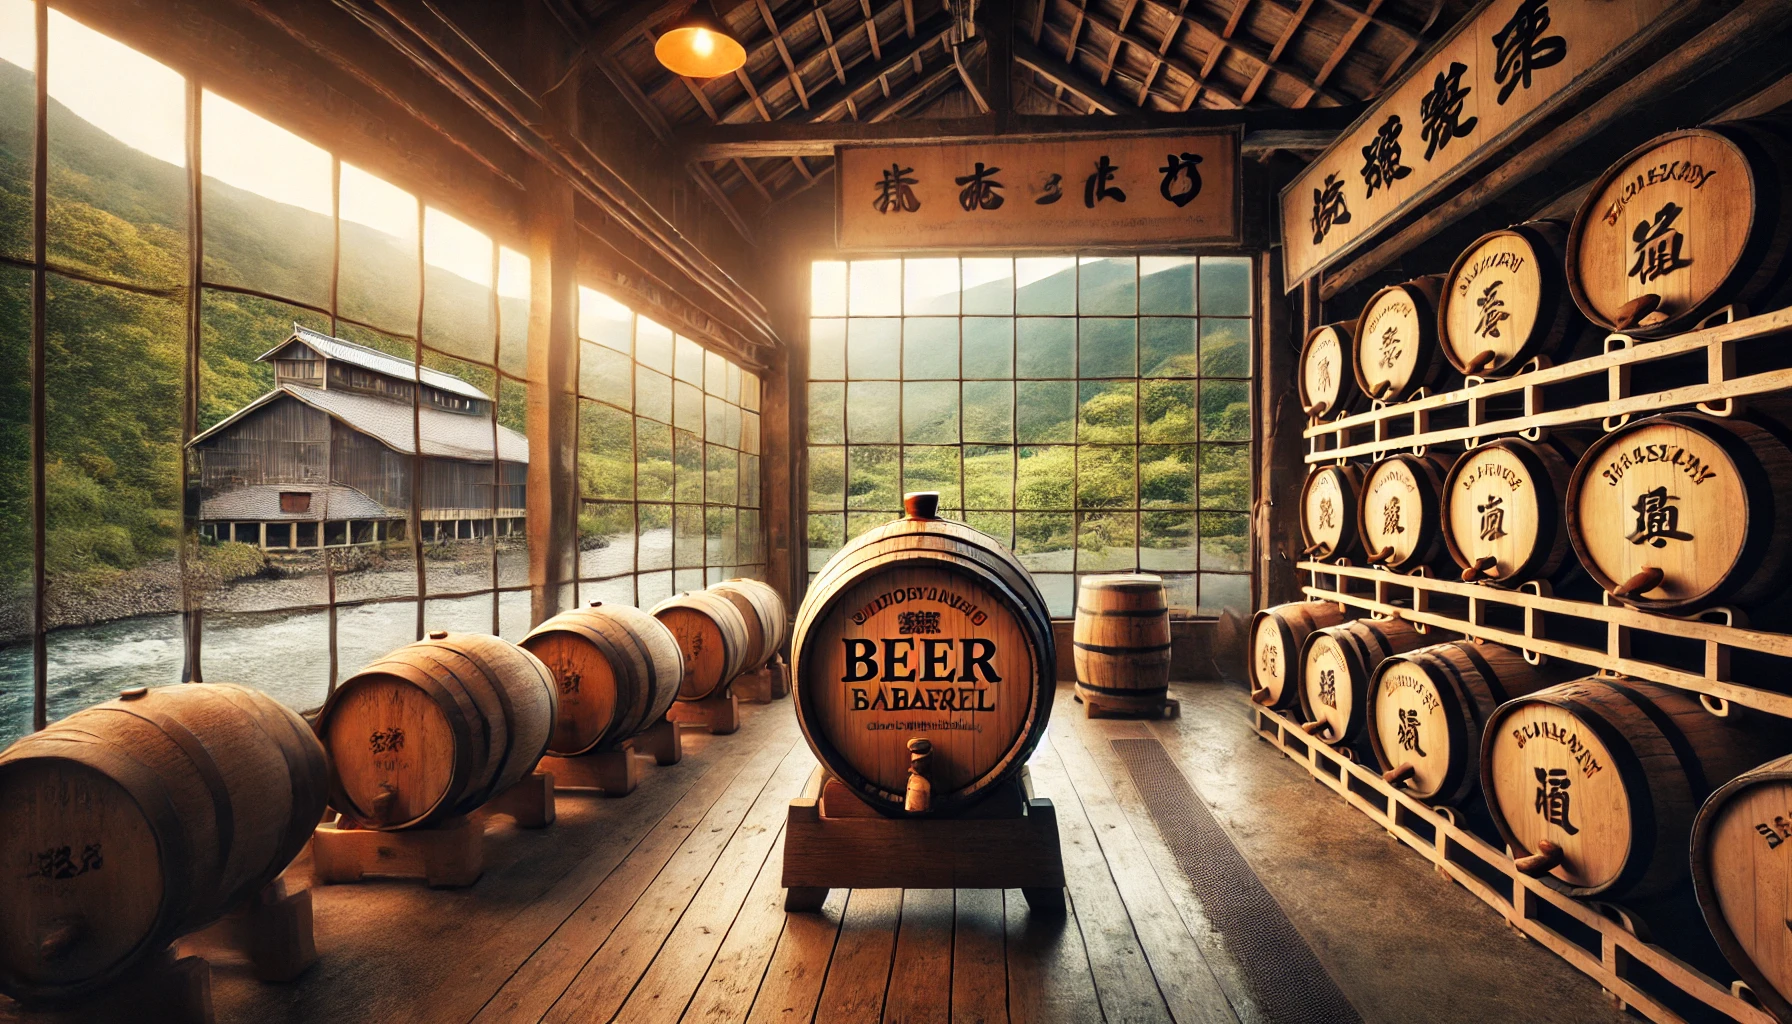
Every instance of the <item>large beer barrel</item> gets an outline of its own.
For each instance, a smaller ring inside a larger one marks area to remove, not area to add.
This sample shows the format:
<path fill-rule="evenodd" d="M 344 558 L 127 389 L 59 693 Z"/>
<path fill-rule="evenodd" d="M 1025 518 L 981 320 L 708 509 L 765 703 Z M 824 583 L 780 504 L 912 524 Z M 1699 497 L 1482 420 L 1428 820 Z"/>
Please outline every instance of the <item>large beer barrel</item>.
<path fill-rule="evenodd" d="M 800 726 L 819 760 L 833 775 L 878 811 L 895 817 L 917 812 L 905 810 L 912 740 L 932 744 L 925 778 L 931 787 L 930 812 L 947 815 L 971 805 L 1019 770 L 1044 733 L 1055 690 L 1055 651 L 1049 612 L 1034 582 L 1012 553 L 982 533 L 937 516 L 937 493 L 905 495 L 906 516 L 857 537 L 827 562 L 811 584 L 798 613 L 792 641 L 794 694 Z"/>
<path fill-rule="evenodd" d="M 1328 562 L 1361 557 L 1364 550 L 1357 518 L 1362 469 L 1353 464 L 1315 468 L 1303 481 L 1300 503 L 1303 557 Z"/>
<path fill-rule="evenodd" d="M 1163 709 L 1167 697 L 1172 645 L 1168 608 L 1162 578 L 1152 574 L 1127 573 L 1084 576 L 1080 583 L 1073 629 L 1073 655 L 1079 695 L 1120 711 L 1157 712 Z"/>
<path fill-rule="evenodd" d="M 1538 443 L 1515 437 L 1502 438 L 1476 447 L 1455 460 L 1444 482 L 1443 537 L 1453 560 L 1464 569 L 1461 579 L 1511 587 L 1533 580 L 1581 579 L 1562 513 L 1574 467 L 1587 447 L 1586 438 L 1570 433 L 1554 433 Z"/>
<path fill-rule="evenodd" d="M 1434 275 L 1383 288 L 1372 296 L 1360 315 L 1355 332 L 1355 374 L 1358 386 L 1368 396 L 1388 403 L 1404 401 L 1420 389 L 1431 387 L 1440 380 L 1447 365 L 1437 333 L 1437 308 L 1444 278 Z"/>
<path fill-rule="evenodd" d="M 1368 686 L 1373 673 L 1384 659 L 1435 642 L 1402 619 L 1357 619 L 1317 630 L 1310 634 L 1301 649 L 1299 699 L 1302 712 L 1313 735 L 1330 746 L 1366 749 Z"/>
<path fill-rule="evenodd" d="M 1792 1020 L 1792 930 L 1785 925 L 1792 915 L 1792 775 L 1792 757 L 1780 758 L 1741 774 L 1719 788 L 1705 801 L 1695 820 L 1691 841 L 1691 871 L 1697 900 L 1713 936 L 1731 966 L 1777 1020 Z"/>
<path fill-rule="evenodd" d="M 315 726 L 331 755 L 331 805 L 359 827 L 388 831 L 419 827 L 472 811 L 534 770 L 555 727 L 558 684 L 546 666 L 529 651 L 494 636 L 433 631 L 427 639 L 401 647 L 356 673 L 330 693 Z"/>
<path fill-rule="evenodd" d="M 1785 748 L 1775 734 L 1738 718 L 1713 715 L 1691 694 L 1663 686 L 1625 678 L 1587 677 L 1544 689 L 1501 705 L 1489 720 L 1481 751 L 1482 784 L 1493 820 L 1522 868 L 1570 895 L 1618 900 L 1657 897 L 1684 882 L 1688 872 L 1687 850 L 1694 816 L 1710 791 Z"/>
<path fill-rule="evenodd" d="M 1447 553 L 1443 545 L 1442 510 L 1444 483 L 1452 461 L 1440 453 L 1433 452 L 1423 456 L 1398 454 L 1379 461 L 1368 471 L 1360 491 L 1357 515 L 1368 565 L 1381 564 L 1393 569 L 1409 570 L 1436 563 Z"/>
<path fill-rule="evenodd" d="M 1572 296 L 1587 317 L 1600 326 L 1650 338 L 1684 332 L 1726 304 L 1741 303 L 1758 312 L 1783 304 L 1788 266 L 1785 255 L 1792 242 L 1792 148 L 1778 129 L 1753 122 L 1733 122 L 1671 132 L 1646 143 L 1622 157 L 1596 181 L 1575 216 L 1568 241 L 1566 263 Z M 1629 322 L 1646 313 L 1641 325 Z"/>
<path fill-rule="evenodd" d="M 1372 749 L 1387 778 L 1421 800 L 1431 804 L 1464 805 L 1479 790 L 1479 760 L 1482 734 L 1486 723 L 1499 704 L 1541 689 L 1555 680 L 1525 661 L 1521 651 L 1496 644 L 1460 640 L 1426 647 L 1390 657 L 1376 669 L 1369 688 L 1368 722 Z"/>
<path fill-rule="evenodd" d="M 1284 711 L 1299 706 L 1298 658 L 1307 637 L 1316 630 L 1342 623 L 1346 617 L 1346 610 L 1335 602 L 1321 601 L 1302 601 L 1282 604 L 1257 611 L 1253 617 L 1248 669 L 1253 701 L 1275 710 Z"/>
<path fill-rule="evenodd" d="M 665 715 L 678 693 L 683 674 L 683 655 L 669 630 L 652 616 L 626 605 L 592 602 L 589 607 L 565 611 L 541 623 L 520 642 L 522 647 L 541 660 L 555 678 L 558 693 L 557 710 L 546 751 L 563 758 L 610 747 L 638 733 Z"/>
<path fill-rule="evenodd" d="M 741 672 L 754 672 L 761 668 L 777 654 L 786 639 L 786 622 L 785 605 L 775 589 L 762 581 L 744 578 L 736 578 L 713 584 L 708 591 L 728 599 L 742 615 L 748 631 L 747 655 Z"/>
<path fill-rule="evenodd" d="M 127 691 L 122 697 L 78 712 L 0 751 L 0 940 L 0 992 L 28 1002 L 73 997 L 106 984 L 181 936 L 217 920 L 278 876 L 303 847 L 326 807 L 326 754 L 303 719 L 263 693 L 230 684 L 185 684 Z"/>
<path fill-rule="evenodd" d="M 1446 276 L 1438 308 L 1438 330 L 1445 356 L 1460 373 L 1488 376 L 1514 373 L 1533 357 L 1548 356 L 1560 362 L 1585 340 L 1597 336 L 1573 302 L 1562 271 L 1567 229 L 1556 221 L 1534 221 L 1495 231 L 1476 240 L 1460 255 Z"/>
<path fill-rule="evenodd" d="M 1367 398 L 1356 385 L 1352 344 L 1354 323 L 1345 322 L 1320 326 L 1309 333 L 1303 344 L 1299 364 L 1298 385 L 1302 408 L 1309 417 L 1347 415 L 1368 408 Z"/>
<path fill-rule="evenodd" d="M 1718 418 L 1692 413 L 1670 413 L 1639 420 L 1606 435 L 1586 450 L 1571 476 L 1566 509 L 1570 536 L 1579 558 L 1596 582 L 1628 604 L 1655 611 L 1688 611 L 1720 603 L 1752 605 L 1778 598 L 1785 590 L 1792 535 L 1781 515 L 1792 515 L 1792 452 L 1778 428 L 1738 418 Z"/>
<path fill-rule="evenodd" d="M 684 667 L 683 679 L 677 699 L 685 701 L 701 700 L 717 692 L 743 671 L 749 652 L 749 632 L 746 618 L 728 597 L 709 591 L 694 591 L 665 599 L 653 608 L 651 614 L 671 631 L 683 655 Z"/>

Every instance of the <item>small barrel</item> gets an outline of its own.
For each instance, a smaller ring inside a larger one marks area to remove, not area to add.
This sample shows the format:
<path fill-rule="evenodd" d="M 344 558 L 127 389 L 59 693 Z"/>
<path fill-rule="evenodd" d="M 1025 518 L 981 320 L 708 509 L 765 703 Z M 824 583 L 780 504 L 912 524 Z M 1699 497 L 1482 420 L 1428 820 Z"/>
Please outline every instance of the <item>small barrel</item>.
<path fill-rule="evenodd" d="M 1358 465 L 1316 467 L 1303 481 L 1300 503 L 1302 538 L 1302 557 L 1319 561 L 1334 562 L 1344 559 L 1360 559 L 1364 552 L 1357 516 L 1363 472 Z"/>
<path fill-rule="evenodd" d="M 1080 584 L 1073 629 L 1074 659 L 1078 690 L 1084 697 L 1116 710 L 1145 713 L 1162 711 L 1167 695 L 1171 657 L 1171 629 L 1162 577 L 1149 574 L 1128 573 L 1084 576 Z"/>
<path fill-rule="evenodd" d="M 1402 619 L 1357 619 L 1311 632 L 1301 650 L 1300 707 L 1316 738 L 1332 746 L 1366 749 L 1368 686 L 1374 672 L 1384 659 L 1419 647 L 1433 641 Z"/>
<path fill-rule="evenodd" d="M 1407 571 L 1436 563 L 1448 555 L 1443 541 L 1442 516 L 1444 481 L 1452 464 L 1450 458 L 1434 451 L 1422 457 L 1409 454 L 1394 455 L 1374 464 L 1366 475 L 1359 494 L 1358 521 L 1367 563 Z"/>
<path fill-rule="evenodd" d="M 742 615 L 748 630 L 747 656 L 741 672 L 755 672 L 767 664 L 781 649 L 786 638 L 787 623 L 785 605 L 775 589 L 760 580 L 737 578 L 714 584 L 707 590 L 729 600 Z"/>
<path fill-rule="evenodd" d="M 1782 511 L 1792 517 L 1792 451 L 1779 427 L 1734 417 L 1720 418 L 1693 413 L 1669 413 L 1637 421 L 1603 436 L 1586 451 L 1571 476 L 1566 509 L 1570 537 L 1581 562 L 1597 583 L 1625 603 L 1651 611 L 1686 612 L 1722 603 L 1748 606 L 1774 600 L 1785 592 L 1792 549 L 1792 529 L 1778 519 Z"/>
<path fill-rule="evenodd" d="M 427 639 L 401 647 L 353 675 L 329 695 L 315 726 L 331 755 L 331 805 L 360 828 L 398 830 L 421 827 L 470 812 L 530 773 L 542 757 L 556 721 L 558 684 L 541 660 L 521 647 L 489 635 L 432 631 Z"/>
<path fill-rule="evenodd" d="M 212 923 L 276 878 L 301 850 L 325 810 L 328 780 L 325 752 L 303 718 L 259 691 L 228 684 L 187 684 L 135 690 L 62 719 L 0 751 L 0 935 L 0 992 L 27 1002 L 72 998 L 106 985 L 180 936 Z"/>
<path fill-rule="evenodd" d="M 1309 333 L 1303 345 L 1299 363 L 1298 386 L 1302 407 L 1309 417 L 1340 416 L 1362 411 L 1368 407 L 1368 399 L 1356 385 L 1352 342 L 1355 322 L 1343 322 L 1320 326 Z"/>
<path fill-rule="evenodd" d="M 666 599 L 653 608 L 651 614 L 671 631 L 685 660 L 683 678 L 677 699 L 683 701 L 701 700 L 721 690 L 743 670 L 749 651 L 748 621 L 728 597 L 709 591 L 693 591 Z"/>
<path fill-rule="evenodd" d="M 1258 611 L 1253 616 L 1248 668 L 1253 701 L 1277 711 L 1286 711 L 1299 706 L 1299 694 L 1297 660 L 1307 637 L 1316 630 L 1337 625 L 1346 619 L 1345 609 L 1332 601 L 1302 601 L 1282 604 Z"/>
<path fill-rule="evenodd" d="M 1437 332 L 1437 309 L 1443 283 L 1442 275 L 1431 275 L 1381 289 L 1371 297 L 1358 320 L 1355 332 L 1355 374 L 1358 388 L 1369 397 L 1388 403 L 1404 401 L 1421 389 L 1432 387 L 1441 379 L 1447 366 Z"/>
<path fill-rule="evenodd" d="M 549 754 L 566 757 L 608 748 L 638 733 L 665 715 L 678 693 L 683 675 L 683 656 L 669 630 L 655 618 L 630 606 L 592 601 L 590 607 L 565 611 L 540 624 L 521 641 L 521 646 L 542 661 L 557 682 L 558 701 L 553 730 L 546 747 Z"/>
<path fill-rule="evenodd" d="M 1792 918 L 1792 787 L 1792 757 L 1783 757 L 1745 772 L 1717 789 L 1704 803 L 1695 820 L 1691 841 L 1691 869 L 1696 897 L 1711 932 L 1730 965 L 1777 1020 L 1792 1020 L 1792 931 L 1784 923 Z"/>
<path fill-rule="evenodd" d="M 1496 644 L 1459 640 L 1417 649 L 1385 659 L 1374 673 L 1369 690 L 1368 711 L 1370 743 L 1382 770 L 1413 796 L 1428 803 L 1464 806 L 1479 790 L 1479 759 L 1482 736 L 1487 720 L 1501 703 L 1534 692 L 1558 680 L 1526 662 L 1521 651 Z"/>
<path fill-rule="evenodd" d="M 1655 898 L 1685 883 L 1688 872 L 1688 846 L 1695 814 L 1711 790 L 1784 750 L 1782 725 L 1770 728 L 1739 715 L 1721 716 L 1708 712 L 1695 695 L 1626 677 L 1587 677 L 1544 689 L 1501 705 L 1489 720 L 1480 755 L 1482 785 L 1494 823 L 1523 867 L 1568 895 L 1616 900 Z"/>
<path fill-rule="evenodd" d="M 1566 270 L 1574 301 L 1597 326 L 1643 337 L 1660 337 L 1687 331 L 1728 304 L 1741 304 L 1754 313 L 1784 305 L 1792 230 L 1792 148 L 1781 129 L 1759 122 L 1731 122 L 1671 132 L 1645 143 L 1618 160 L 1595 183 L 1576 214 L 1567 243 Z"/>
<path fill-rule="evenodd" d="M 1448 552 L 1462 571 L 1461 580 L 1513 587 L 1534 580 L 1585 580 L 1572 549 L 1562 511 L 1574 467 L 1587 447 L 1587 438 L 1570 433 L 1553 433 L 1539 443 L 1512 436 L 1492 441 L 1466 452 L 1454 462 L 1445 480 L 1442 523 Z"/>
<path fill-rule="evenodd" d="M 1599 335 L 1581 314 L 1568 289 L 1562 268 L 1568 228 L 1557 221 L 1533 221 L 1494 231 L 1475 241 L 1460 255 L 1445 278 L 1438 308 L 1438 331 L 1446 358 L 1460 373 L 1490 376 L 1511 375 L 1536 356 L 1547 356 L 1558 363 Z"/>

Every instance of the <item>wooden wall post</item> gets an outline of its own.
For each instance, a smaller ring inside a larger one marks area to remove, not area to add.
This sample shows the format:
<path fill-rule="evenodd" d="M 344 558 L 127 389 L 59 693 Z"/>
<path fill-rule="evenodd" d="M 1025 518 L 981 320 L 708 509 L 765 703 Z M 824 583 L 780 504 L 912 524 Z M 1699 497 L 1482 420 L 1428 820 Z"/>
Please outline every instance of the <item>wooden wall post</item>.
<path fill-rule="evenodd" d="M 1295 378 L 1299 348 L 1306 329 L 1303 317 L 1295 317 L 1290 297 L 1284 294 L 1280 254 L 1271 248 L 1259 261 L 1259 343 L 1256 349 L 1257 406 L 1256 449 L 1258 458 L 1253 522 L 1257 568 L 1252 599 L 1256 609 L 1299 598 L 1301 581 L 1296 565 L 1300 558 L 1298 496 L 1305 469 L 1304 414 L 1299 401 Z"/>

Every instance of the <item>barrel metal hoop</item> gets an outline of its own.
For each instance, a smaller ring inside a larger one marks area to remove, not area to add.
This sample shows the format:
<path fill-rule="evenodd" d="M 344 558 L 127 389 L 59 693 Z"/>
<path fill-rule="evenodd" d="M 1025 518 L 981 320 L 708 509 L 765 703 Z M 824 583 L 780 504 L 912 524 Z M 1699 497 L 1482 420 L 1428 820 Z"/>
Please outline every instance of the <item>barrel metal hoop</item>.
<path fill-rule="evenodd" d="M 498 684 L 499 674 L 494 671 L 489 663 L 472 650 L 463 647 L 455 650 L 479 670 L 491 684 L 491 689 L 505 717 L 506 732 L 503 752 L 491 770 L 491 780 L 494 787 L 498 785 L 512 757 L 517 737 L 517 724 L 514 703 L 507 688 Z M 548 689 L 550 704 L 554 701 L 551 679 L 541 680 Z M 489 735 L 490 727 L 489 720 L 485 725 Z M 489 795 L 494 795 L 498 791 L 495 787 Z"/>
<path fill-rule="evenodd" d="M 1107 655 L 1122 655 L 1156 653 L 1167 651 L 1171 649 L 1173 643 L 1164 643 L 1155 645 L 1123 647 L 1090 644 L 1080 641 L 1073 640 L 1073 646 L 1077 649 L 1096 654 Z"/>
<path fill-rule="evenodd" d="M 1074 610 L 1078 616 L 1105 617 L 1146 618 L 1167 616 L 1168 607 L 1124 609 L 1096 610 L 1083 607 L 1079 603 Z"/>
<path fill-rule="evenodd" d="M 139 701 L 129 704 L 103 705 L 93 710 L 129 715 L 157 728 L 173 742 L 189 760 L 210 793 L 218 832 L 218 869 L 221 877 L 227 867 L 235 841 L 235 817 L 228 786 L 220 767 L 202 740 L 176 718 L 148 706 L 148 701 Z"/>
<path fill-rule="evenodd" d="M 1116 687 L 1106 687 L 1079 681 L 1075 684 L 1082 689 L 1103 695 L 1118 697 L 1142 697 L 1165 696 L 1168 692 L 1168 687 L 1138 688 Z"/>

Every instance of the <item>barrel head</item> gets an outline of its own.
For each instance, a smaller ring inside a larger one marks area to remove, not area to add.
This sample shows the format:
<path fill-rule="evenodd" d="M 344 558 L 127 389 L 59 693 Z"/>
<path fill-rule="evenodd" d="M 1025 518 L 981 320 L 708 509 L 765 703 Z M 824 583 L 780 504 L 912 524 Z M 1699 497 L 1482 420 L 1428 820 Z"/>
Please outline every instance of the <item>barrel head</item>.
<path fill-rule="evenodd" d="M 1289 649 L 1290 634 L 1277 616 L 1259 612 L 1257 616 L 1252 636 L 1250 671 L 1255 688 L 1270 691 L 1265 703 L 1271 706 L 1284 706 L 1284 696 L 1290 683 L 1294 660 L 1299 652 Z"/>
<path fill-rule="evenodd" d="M 1318 415 L 1327 415 L 1336 412 L 1341 406 L 1345 387 L 1354 388 L 1353 371 L 1349 361 L 1349 342 L 1346 325 L 1325 325 L 1315 330 L 1307 339 L 1301 357 L 1299 382 L 1303 404 L 1309 410 L 1319 407 Z"/>
<path fill-rule="evenodd" d="M 339 790 L 351 806 L 337 809 L 375 824 L 394 825 L 418 819 L 436 807 L 450 789 L 457 743 L 447 718 L 429 695 L 418 687 L 391 676 L 375 674 L 357 677 L 346 692 L 339 691 L 325 725 L 324 737 Z"/>
<path fill-rule="evenodd" d="M 541 659 L 554 676 L 560 698 L 547 750 L 554 754 L 576 754 L 588 750 L 611 730 L 616 721 L 619 698 L 615 670 L 595 643 L 569 630 L 535 634 L 527 640 L 527 649 Z"/>
<path fill-rule="evenodd" d="M 684 657 L 684 674 L 679 693 L 680 699 L 702 699 L 728 680 L 729 658 L 720 628 L 712 618 L 697 609 L 682 607 L 668 607 L 656 611 L 655 616 L 671 631 Z"/>
<path fill-rule="evenodd" d="M 1717 910 L 1720 938 L 1734 962 L 1739 952 L 1769 985 L 1783 1007 L 1792 988 L 1792 870 L 1792 778 L 1769 777 L 1731 793 L 1704 834 L 1705 863 L 1700 897 L 1708 915 Z"/>
<path fill-rule="evenodd" d="M 1499 581 L 1510 580 L 1531 564 L 1537 555 L 1541 525 L 1559 515 L 1555 488 L 1549 479 L 1539 479 L 1531 463 L 1507 444 L 1496 442 L 1473 449 L 1457 460 L 1447 481 L 1443 522 L 1454 553 L 1463 566 L 1474 565 L 1487 556 L 1496 560 L 1486 574 Z"/>
<path fill-rule="evenodd" d="M 1556 844 L 1563 850 L 1563 861 L 1551 874 L 1570 886 L 1596 890 L 1614 883 L 1627 862 L 1631 844 L 1631 801 L 1614 754 L 1594 730 L 1563 707 L 1539 701 L 1523 700 L 1505 706 L 1490 726 L 1484 749 L 1483 788 L 1496 817 L 1502 818 L 1518 856 L 1537 852 L 1543 839 Z"/>
<path fill-rule="evenodd" d="M 1310 720 L 1321 723 L 1320 737 L 1330 742 L 1338 742 L 1346 736 L 1355 711 L 1356 695 L 1353 688 L 1351 673 L 1351 663 L 1339 639 L 1321 631 L 1310 638 L 1305 648 L 1301 669 L 1301 684 L 1303 688 L 1303 707 Z"/>
<path fill-rule="evenodd" d="M 1389 771 L 1410 763 L 1415 772 L 1404 784 L 1406 790 L 1422 800 L 1435 797 L 1445 785 L 1452 762 L 1468 761 L 1471 765 L 1479 752 L 1453 749 L 1458 738 L 1450 727 L 1450 713 L 1435 681 L 1422 666 L 1403 657 L 1386 660 L 1374 680 L 1373 711 L 1368 725 L 1375 733 L 1375 748 Z"/>
<path fill-rule="evenodd" d="M 1433 311 L 1408 286 L 1392 286 L 1377 293 L 1364 308 L 1356 333 L 1356 374 L 1362 389 L 1373 398 L 1381 388 L 1386 401 L 1401 398 L 1413 387 L 1427 357 L 1424 347 L 1431 343 Z"/>
<path fill-rule="evenodd" d="M 1360 527 L 1365 548 L 1370 553 L 1392 551 L 1385 563 L 1394 568 L 1425 561 L 1433 547 L 1440 513 L 1439 496 L 1421 461 L 1413 456 L 1396 456 L 1377 463 L 1364 480 L 1359 505 Z"/>
<path fill-rule="evenodd" d="M 1356 517 L 1358 498 L 1348 470 L 1342 467 L 1332 466 L 1315 469 L 1304 481 L 1301 498 L 1301 522 L 1304 541 L 1313 558 L 1325 560 L 1353 551 L 1357 527 Z"/>
<path fill-rule="evenodd" d="M 1546 284 L 1545 273 L 1560 273 L 1548 268 L 1527 236 L 1507 229 L 1484 236 L 1463 253 L 1448 276 L 1440 301 L 1439 322 L 1442 343 L 1453 365 L 1465 368 L 1484 353 L 1492 353 L 1492 361 L 1483 365 L 1480 372 L 1500 372 L 1526 349 L 1540 327 L 1547 331 L 1549 324 L 1540 324 L 1540 303 L 1553 282 Z"/>

